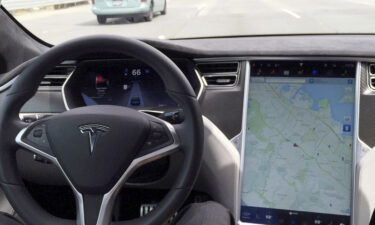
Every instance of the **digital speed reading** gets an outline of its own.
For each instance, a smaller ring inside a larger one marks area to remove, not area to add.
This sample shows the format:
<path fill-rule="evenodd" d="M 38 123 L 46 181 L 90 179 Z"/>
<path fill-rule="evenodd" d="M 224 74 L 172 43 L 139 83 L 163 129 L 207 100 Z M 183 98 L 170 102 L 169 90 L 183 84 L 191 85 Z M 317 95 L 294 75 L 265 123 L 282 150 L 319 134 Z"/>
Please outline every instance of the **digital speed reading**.
<path fill-rule="evenodd" d="M 130 76 L 135 76 L 135 77 L 149 74 L 151 71 L 150 69 L 144 68 L 136 68 L 130 69 L 126 68 L 125 70 L 124 68 L 124 75 L 127 76 L 132 75 Z"/>

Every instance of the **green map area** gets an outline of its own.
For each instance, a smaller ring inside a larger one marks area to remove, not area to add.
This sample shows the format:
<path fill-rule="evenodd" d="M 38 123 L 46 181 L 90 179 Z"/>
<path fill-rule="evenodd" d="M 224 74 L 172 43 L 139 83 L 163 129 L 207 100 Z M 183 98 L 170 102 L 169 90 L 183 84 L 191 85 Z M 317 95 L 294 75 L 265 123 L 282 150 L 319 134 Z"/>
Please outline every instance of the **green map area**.
<path fill-rule="evenodd" d="M 291 82 L 279 82 L 257 77 L 251 79 L 250 86 L 245 151 L 242 194 L 242 206 L 248 206 L 343 215 L 350 215 L 352 166 L 354 105 L 354 79 L 342 78 L 288 78 Z"/>

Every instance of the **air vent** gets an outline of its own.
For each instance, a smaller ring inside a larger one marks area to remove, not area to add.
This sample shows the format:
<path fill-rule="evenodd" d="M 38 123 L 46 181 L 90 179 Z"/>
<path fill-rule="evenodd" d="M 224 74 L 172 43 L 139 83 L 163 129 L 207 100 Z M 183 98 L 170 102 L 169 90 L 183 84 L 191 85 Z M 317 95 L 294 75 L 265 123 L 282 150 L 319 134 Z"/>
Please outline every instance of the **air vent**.
<path fill-rule="evenodd" d="M 65 81 L 66 80 L 66 76 L 59 75 L 61 76 L 46 75 L 46 76 L 42 81 L 40 85 L 40 86 L 44 87 L 48 86 L 49 87 L 55 87 L 59 86 L 61 87 Z"/>
<path fill-rule="evenodd" d="M 73 66 L 57 66 L 48 74 L 53 75 L 68 75 L 74 71 L 75 67 Z"/>
<path fill-rule="evenodd" d="M 375 76 L 375 64 L 370 64 L 369 67 L 369 73 L 371 76 Z"/>
<path fill-rule="evenodd" d="M 219 62 L 215 63 L 203 63 L 197 64 L 197 69 L 198 69 L 200 73 L 204 74 L 221 73 L 237 73 L 239 69 L 239 63 L 237 62 Z"/>
<path fill-rule="evenodd" d="M 375 89 L 375 77 L 370 77 L 370 85 L 372 89 Z"/>
<path fill-rule="evenodd" d="M 217 86 L 228 87 L 235 86 L 237 82 L 239 74 L 240 68 L 239 69 L 240 63 L 238 62 L 209 62 L 205 63 L 200 63 L 196 64 L 197 70 L 202 78 L 204 84 L 209 87 L 210 86 L 219 87 Z"/>
<path fill-rule="evenodd" d="M 69 75 L 75 70 L 75 67 L 73 66 L 57 66 L 41 80 L 40 88 L 56 89 L 60 89 Z"/>
<path fill-rule="evenodd" d="M 237 75 L 207 75 L 203 76 L 204 81 L 207 86 L 222 86 L 229 85 L 231 86 L 235 84 L 236 83 Z"/>

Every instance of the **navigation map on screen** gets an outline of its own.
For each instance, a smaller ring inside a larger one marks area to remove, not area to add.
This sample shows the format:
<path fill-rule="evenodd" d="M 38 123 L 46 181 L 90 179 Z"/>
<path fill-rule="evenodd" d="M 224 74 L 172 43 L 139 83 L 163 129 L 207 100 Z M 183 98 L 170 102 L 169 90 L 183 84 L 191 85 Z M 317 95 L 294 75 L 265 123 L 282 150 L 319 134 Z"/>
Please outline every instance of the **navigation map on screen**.
<path fill-rule="evenodd" d="M 248 109 L 247 113 L 246 138 L 242 183 L 241 214 L 241 221 L 246 222 L 265 224 L 331 224 L 346 225 L 350 224 L 352 164 L 354 123 L 355 79 L 350 77 L 340 78 L 312 77 L 267 77 L 253 76 L 250 81 Z"/>

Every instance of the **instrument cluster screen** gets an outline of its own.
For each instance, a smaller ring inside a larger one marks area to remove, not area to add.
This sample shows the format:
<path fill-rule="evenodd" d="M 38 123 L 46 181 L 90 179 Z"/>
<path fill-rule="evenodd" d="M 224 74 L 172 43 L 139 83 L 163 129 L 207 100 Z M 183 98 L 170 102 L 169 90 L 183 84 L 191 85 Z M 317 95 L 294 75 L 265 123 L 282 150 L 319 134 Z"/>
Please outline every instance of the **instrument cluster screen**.
<path fill-rule="evenodd" d="M 93 61 L 88 61 L 81 67 L 81 76 L 79 76 L 78 85 L 83 100 L 86 105 L 116 105 L 129 107 L 139 109 L 158 109 L 178 106 L 165 92 L 165 87 L 163 82 L 159 76 L 153 69 L 146 65 L 134 60 L 113 60 L 111 61 L 100 61 L 100 63 Z"/>

